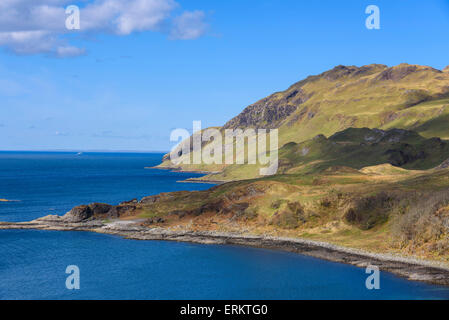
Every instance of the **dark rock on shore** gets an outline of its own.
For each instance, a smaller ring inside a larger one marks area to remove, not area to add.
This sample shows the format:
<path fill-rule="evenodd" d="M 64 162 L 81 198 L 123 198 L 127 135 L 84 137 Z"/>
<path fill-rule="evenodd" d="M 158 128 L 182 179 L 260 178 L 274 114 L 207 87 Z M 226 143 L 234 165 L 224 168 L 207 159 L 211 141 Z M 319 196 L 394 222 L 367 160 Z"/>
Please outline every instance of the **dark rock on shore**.
<path fill-rule="evenodd" d="M 144 204 L 150 204 L 158 202 L 161 198 L 159 195 L 154 195 L 156 196 L 148 196 L 141 199 L 139 203 Z"/>
<path fill-rule="evenodd" d="M 135 198 L 129 201 L 125 201 L 119 204 L 122 205 L 136 204 L 140 202 Z"/>
<path fill-rule="evenodd" d="M 87 205 L 82 205 L 75 207 L 68 212 L 63 216 L 62 215 L 62 220 L 67 222 L 74 223 L 82 222 L 94 219 L 99 219 L 118 218 L 124 214 L 131 213 L 135 211 L 137 207 L 132 203 L 137 203 L 137 200 L 133 201 L 125 202 L 116 206 L 100 203 L 94 203 Z"/>
<path fill-rule="evenodd" d="M 150 226 L 154 224 L 161 223 L 165 223 L 165 219 L 158 217 L 154 218 L 152 218 L 145 220 L 142 224 L 142 226 Z"/>
<path fill-rule="evenodd" d="M 89 205 L 89 207 L 92 211 L 94 215 L 102 214 L 106 214 L 114 207 L 108 204 L 98 203 L 93 203 Z"/>
<path fill-rule="evenodd" d="M 87 220 L 93 216 L 93 212 L 90 206 L 84 205 L 80 205 L 82 206 L 77 206 L 72 209 L 62 217 L 63 220 L 69 222 L 74 223 L 81 222 Z"/>

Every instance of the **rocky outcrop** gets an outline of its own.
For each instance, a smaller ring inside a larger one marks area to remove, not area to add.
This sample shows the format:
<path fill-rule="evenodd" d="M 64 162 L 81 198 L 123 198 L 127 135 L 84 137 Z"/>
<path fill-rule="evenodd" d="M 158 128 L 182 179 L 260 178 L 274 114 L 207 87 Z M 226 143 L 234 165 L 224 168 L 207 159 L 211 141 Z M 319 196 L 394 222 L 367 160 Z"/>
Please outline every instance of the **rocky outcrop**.
<path fill-rule="evenodd" d="M 106 214 L 111 211 L 111 209 L 114 207 L 108 204 L 98 203 L 93 203 L 89 205 L 88 206 L 92 212 L 93 215 L 97 215 Z"/>
<path fill-rule="evenodd" d="M 83 205 L 75 207 L 65 214 L 62 218 L 64 221 L 74 223 L 81 222 L 87 220 L 93 216 L 93 212 L 91 208 L 86 205 Z"/>
<path fill-rule="evenodd" d="M 298 107 L 298 103 L 294 104 L 289 103 L 289 99 L 300 96 L 299 91 L 295 91 L 289 94 L 287 98 L 279 101 L 275 100 L 274 101 L 269 98 L 264 99 L 261 101 L 248 107 L 240 114 L 225 124 L 224 129 L 249 128 L 264 128 L 269 129 L 278 128 L 282 121 L 289 117 L 292 113 L 296 111 Z M 299 104 L 306 101 L 307 97 L 303 97 Z"/>
<path fill-rule="evenodd" d="M 449 159 L 447 159 L 438 166 L 433 169 L 439 170 L 444 169 L 445 169 L 449 167 Z"/>
<path fill-rule="evenodd" d="M 158 202 L 161 198 L 161 196 L 159 195 L 156 195 L 152 196 L 148 196 L 141 199 L 139 203 L 144 204 L 152 204 Z"/>
<path fill-rule="evenodd" d="M 389 68 L 385 70 L 378 75 L 375 80 L 380 81 L 388 81 L 386 80 L 398 81 L 402 79 L 408 75 L 416 71 L 417 67 L 412 65 L 402 64 L 400 65 L 395 67 Z"/>
<path fill-rule="evenodd" d="M 137 200 L 127 201 L 116 206 L 100 203 L 94 203 L 87 205 L 82 205 L 75 207 L 61 217 L 62 221 L 72 223 L 76 223 L 83 222 L 95 219 L 99 219 L 118 218 L 123 215 L 132 213 L 136 210 L 137 206 Z M 55 216 L 48 216 L 47 219 L 54 219 Z"/>
<path fill-rule="evenodd" d="M 427 66 L 412 65 L 405 63 L 403 63 L 396 66 L 387 69 L 383 71 L 377 76 L 376 75 L 375 81 L 386 81 L 390 80 L 395 82 L 403 79 L 413 73 L 422 71 L 427 72 L 429 71 L 435 73 L 441 73 L 441 71 Z"/>
<path fill-rule="evenodd" d="M 151 218 L 144 221 L 141 225 L 144 226 L 151 226 L 155 224 L 160 224 L 165 223 L 165 219 L 164 219 L 160 217 L 154 217 L 156 218 Z"/>
<path fill-rule="evenodd" d="M 136 198 L 133 199 L 128 201 L 121 202 L 120 205 L 133 205 L 139 203 L 138 199 Z"/>

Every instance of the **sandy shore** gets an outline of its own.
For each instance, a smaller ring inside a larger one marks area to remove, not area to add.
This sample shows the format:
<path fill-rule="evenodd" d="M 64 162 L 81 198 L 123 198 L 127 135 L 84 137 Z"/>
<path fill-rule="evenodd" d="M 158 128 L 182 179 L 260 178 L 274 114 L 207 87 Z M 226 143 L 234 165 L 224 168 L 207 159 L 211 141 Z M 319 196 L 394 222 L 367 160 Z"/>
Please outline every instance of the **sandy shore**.
<path fill-rule="evenodd" d="M 361 250 L 348 248 L 323 242 L 301 239 L 241 234 L 237 233 L 226 233 L 205 231 L 201 232 L 187 231 L 175 231 L 163 228 L 149 228 L 140 225 L 141 220 L 103 222 L 96 220 L 77 223 L 67 222 L 57 216 L 49 216 L 28 222 L 16 223 L 10 223 L 6 222 L 0 223 L 0 230 L 11 229 L 33 229 L 67 231 L 87 231 L 121 236 L 128 239 L 143 240 L 158 240 L 188 242 L 204 244 L 228 244 L 282 250 L 306 255 L 330 261 L 354 265 L 363 268 L 370 264 L 377 266 L 383 271 L 387 271 L 410 280 L 449 286 L 449 268 L 442 263 L 431 261 L 421 260 L 386 254 L 371 253 Z"/>

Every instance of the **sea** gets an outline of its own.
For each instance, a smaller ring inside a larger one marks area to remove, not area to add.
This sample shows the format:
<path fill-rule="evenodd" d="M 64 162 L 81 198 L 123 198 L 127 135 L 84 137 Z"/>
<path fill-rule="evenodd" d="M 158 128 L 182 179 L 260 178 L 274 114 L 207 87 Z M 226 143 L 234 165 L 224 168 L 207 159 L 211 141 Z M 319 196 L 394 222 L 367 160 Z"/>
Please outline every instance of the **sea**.
<path fill-rule="evenodd" d="M 115 236 L 84 232 L 72 232 L 29 230 L 0 230 L 0 300 L 21 299 L 57 300 L 112 299 L 177 300 L 206 299 L 210 300 L 323 299 L 359 299 L 366 300 L 389 299 L 449 299 L 449 288 L 406 280 L 387 272 L 379 272 L 379 289 L 368 289 L 365 282 L 369 276 L 363 268 L 331 262 L 289 252 L 228 245 L 206 245 L 160 241 L 134 241 Z M 114 204 L 163 192 L 186 190 L 202 190 L 212 187 L 208 184 L 179 182 L 202 175 L 147 168 L 160 164 L 163 154 L 158 153 L 0 152 L 0 199 L 14 200 L 9 202 L 0 202 L 0 221 L 26 221 L 50 214 L 62 215 L 77 205 L 99 202 Z M 77 276 L 79 286 L 75 289 L 67 283 L 74 265 L 78 271 Z"/>

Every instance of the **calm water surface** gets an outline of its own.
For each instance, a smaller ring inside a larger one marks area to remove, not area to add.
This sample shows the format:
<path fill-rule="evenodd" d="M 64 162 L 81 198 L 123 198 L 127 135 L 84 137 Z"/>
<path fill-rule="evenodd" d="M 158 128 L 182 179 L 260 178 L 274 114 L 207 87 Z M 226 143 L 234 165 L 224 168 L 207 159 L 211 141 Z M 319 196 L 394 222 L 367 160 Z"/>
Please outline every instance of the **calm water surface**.
<path fill-rule="evenodd" d="M 388 273 L 381 273 L 381 290 L 370 291 L 365 288 L 366 273 L 363 269 L 285 252 L 232 246 L 202 245 L 156 241 L 140 241 L 126 240 L 119 237 L 81 232 L 65 232 L 18 230 L 0 230 L 0 299 L 449 299 L 449 289 L 405 280 Z M 75 205 L 97 202 L 115 203 L 162 192 L 207 189 L 210 185 L 181 183 L 176 182 L 199 175 L 156 170 L 145 170 L 144 167 L 159 164 L 162 154 L 106 154 L 90 153 L 79 155 L 72 153 L 22 153 L 0 152 L 0 198 L 21 200 L 17 202 L 0 203 L 0 221 L 25 221 L 49 214 L 63 214 Z M 77 265 L 81 272 L 81 290 L 70 291 L 65 288 L 65 270 L 68 265 Z"/>

